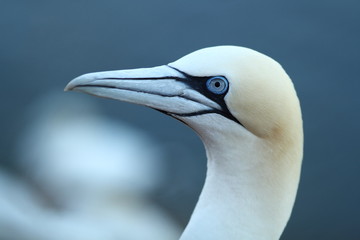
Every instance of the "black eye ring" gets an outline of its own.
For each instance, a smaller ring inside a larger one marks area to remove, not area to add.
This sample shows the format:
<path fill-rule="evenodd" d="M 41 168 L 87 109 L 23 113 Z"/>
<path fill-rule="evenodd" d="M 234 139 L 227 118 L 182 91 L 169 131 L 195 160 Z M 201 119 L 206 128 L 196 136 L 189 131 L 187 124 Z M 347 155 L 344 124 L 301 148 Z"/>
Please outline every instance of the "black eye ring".
<path fill-rule="evenodd" d="M 229 85 L 227 80 L 225 77 L 217 76 L 215 77 L 213 77 L 207 80 L 206 85 L 207 89 L 211 92 L 218 95 L 222 94 L 226 92 L 228 88 L 228 84 Z"/>

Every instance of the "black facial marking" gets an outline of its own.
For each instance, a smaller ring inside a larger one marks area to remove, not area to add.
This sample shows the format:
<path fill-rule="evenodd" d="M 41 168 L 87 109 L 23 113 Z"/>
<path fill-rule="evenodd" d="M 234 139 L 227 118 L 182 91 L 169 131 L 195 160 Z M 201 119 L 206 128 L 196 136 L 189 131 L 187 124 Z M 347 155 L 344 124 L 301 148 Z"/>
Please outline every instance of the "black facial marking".
<path fill-rule="evenodd" d="M 228 89 L 224 92 L 221 94 L 216 94 L 208 90 L 207 86 L 206 85 L 207 80 L 215 76 L 206 76 L 202 77 L 192 76 L 171 66 L 167 66 L 179 72 L 183 75 L 184 75 L 184 78 L 177 78 L 174 80 L 180 81 L 189 86 L 203 95 L 220 105 L 222 110 L 213 109 L 211 110 L 202 111 L 196 112 L 186 115 L 186 116 L 192 116 L 201 115 L 209 113 L 216 113 L 236 122 L 243 126 L 243 124 L 238 121 L 230 112 L 225 102 L 224 98 L 228 91 Z M 185 116 L 185 115 L 177 114 L 177 115 L 181 116 Z"/>

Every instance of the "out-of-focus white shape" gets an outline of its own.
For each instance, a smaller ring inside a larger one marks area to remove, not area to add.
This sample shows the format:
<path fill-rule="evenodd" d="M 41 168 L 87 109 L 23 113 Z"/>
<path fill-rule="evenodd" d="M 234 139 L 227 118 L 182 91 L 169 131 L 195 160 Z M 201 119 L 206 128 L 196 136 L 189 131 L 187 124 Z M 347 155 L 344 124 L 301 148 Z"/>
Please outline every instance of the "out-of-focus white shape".
<path fill-rule="evenodd" d="M 104 192 L 139 193 L 147 192 L 157 185 L 163 174 L 163 170 L 161 150 L 158 145 L 149 140 L 145 134 L 120 122 L 114 122 L 101 116 L 92 108 L 94 104 L 69 94 L 64 94 L 60 96 L 49 95 L 31 112 L 35 118 L 28 133 L 24 137 L 20 150 L 22 165 L 31 171 L 36 180 L 50 192 L 58 197 L 63 198 L 59 194 L 68 198 L 68 191 L 71 191 L 71 196 L 84 197 L 88 194 L 97 195 Z"/>
<path fill-rule="evenodd" d="M 8 177 L 0 186 L 0 195 L 7 195 L 9 191 L 16 192 L 13 197 L 16 201 L 9 198 L 0 199 L 0 204 L 4 203 L 4 208 L 0 207 L 0 214 L 4 213 L 4 217 L 0 217 L 0 238 L 23 239 L 53 240 L 62 239 L 107 240 L 118 239 L 131 240 L 150 239 L 165 240 L 178 239 L 181 233 L 180 227 L 160 208 L 147 200 L 147 195 L 161 182 L 163 173 L 163 158 L 161 148 L 147 137 L 144 133 L 119 122 L 114 122 L 99 115 L 93 107 L 95 103 L 89 103 L 80 97 L 69 94 L 48 96 L 31 108 L 32 119 L 26 132 L 20 142 L 18 152 L 21 167 L 44 195 L 38 197 L 28 186 Z M 59 208 L 50 207 L 42 201 L 44 197 Z M 7 235 L 1 233 L 2 228 L 14 229 Z M 23 205 L 19 202 L 18 198 L 22 198 Z"/>
<path fill-rule="evenodd" d="M 32 223 L 30 218 L 26 215 L 38 216 L 37 208 L 41 201 L 40 199 L 35 196 L 32 192 L 30 187 L 25 183 L 21 182 L 11 175 L 4 171 L 0 169 L 0 239 L 34 239 L 32 238 L 25 238 L 32 230 Z"/>

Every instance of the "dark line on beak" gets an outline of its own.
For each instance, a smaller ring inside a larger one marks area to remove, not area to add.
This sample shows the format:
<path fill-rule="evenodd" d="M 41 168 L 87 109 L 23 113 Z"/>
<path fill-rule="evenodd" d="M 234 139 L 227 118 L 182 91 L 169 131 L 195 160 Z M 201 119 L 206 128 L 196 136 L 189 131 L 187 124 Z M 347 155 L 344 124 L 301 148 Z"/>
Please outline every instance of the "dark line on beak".
<path fill-rule="evenodd" d="M 190 77 L 192 77 L 190 75 L 174 67 L 167 65 L 166 66 L 182 74 L 185 78 Z"/>
<path fill-rule="evenodd" d="M 155 92 L 150 92 L 138 90 L 137 89 L 127 88 L 122 87 L 122 88 L 114 86 L 110 86 L 97 84 L 82 84 L 84 85 L 79 85 L 76 87 L 93 87 L 104 88 L 122 90 L 136 92 L 140 93 L 149 94 L 155 95 L 163 97 L 176 97 L 181 98 L 198 103 L 208 107 L 211 108 L 211 107 L 206 105 L 206 104 L 200 102 L 195 99 L 190 97 L 190 96 L 174 94 L 166 94 Z M 214 109 L 220 113 L 222 112 L 220 110 Z"/>
<path fill-rule="evenodd" d="M 177 95 L 170 95 L 158 93 L 154 93 L 143 91 L 136 90 L 131 88 L 121 88 L 114 86 L 109 86 L 97 84 L 82 84 L 84 85 L 79 85 L 75 87 L 93 87 L 104 88 L 113 89 L 129 91 L 141 93 L 152 94 L 152 95 L 156 95 L 164 97 L 180 97 L 185 98 L 185 97 Z M 192 99 L 187 99 L 190 100 Z"/>
<path fill-rule="evenodd" d="M 180 81 L 185 81 L 189 78 L 187 77 L 191 77 L 191 76 L 180 70 L 174 67 L 168 65 L 164 65 L 182 74 L 184 77 L 169 76 L 159 77 L 150 77 L 126 78 L 119 78 L 115 77 L 103 78 L 94 79 L 97 80 L 163 80 L 170 79 Z"/>
<path fill-rule="evenodd" d="M 172 76 L 166 76 L 164 77 L 154 77 L 138 78 L 118 78 L 114 77 L 106 78 L 99 78 L 94 80 L 165 80 L 169 79 L 173 80 L 182 81 L 186 79 L 184 78 L 183 78 Z"/>
<path fill-rule="evenodd" d="M 121 90 L 130 91 L 136 92 L 149 94 L 156 95 L 164 97 L 178 97 L 201 104 L 203 103 L 198 102 L 194 99 L 189 98 L 185 96 L 177 95 L 168 95 L 164 94 L 154 93 L 143 91 L 136 90 L 129 88 L 121 88 L 114 86 L 107 86 L 96 84 L 98 85 L 86 84 L 82 84 L 84 85 L 79 85 L 76 87 L 92 87 L 105 88 Z M 190 113 L 178 113 L 168 112 L 157 109 L 155 109 L 163 113 L 176 115 L 182 117 L 189 117 L 198 115 L 202 115 L 212 113 L 217 113 L 221 115 L 224 115 L 222 111 L 215 109 L 204 110 Z"/>

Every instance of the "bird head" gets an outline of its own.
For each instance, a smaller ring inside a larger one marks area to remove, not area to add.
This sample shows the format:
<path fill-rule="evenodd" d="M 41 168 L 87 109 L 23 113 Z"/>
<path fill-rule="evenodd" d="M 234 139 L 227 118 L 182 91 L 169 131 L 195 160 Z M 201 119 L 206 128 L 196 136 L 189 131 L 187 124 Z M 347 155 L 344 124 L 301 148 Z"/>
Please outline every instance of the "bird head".
<path fill-rule="evenodd" d="M 66 86 L 65 90 L 75 90 L 98 96 L 144 105 L 160 111 L 180 120 L 201 133 L 201 128 L 211 122 L 211 127 L 215 130 L 224 128 L 224 124 L 236 124 L 239 128 L 261 138 L 284 138 L 293 127 L 301 127 L 301 116 L 299 104 L 292 82 L 281 66 L 274 60 L 256 51 L 244 47 L 228 46 L 219 46 L 202 49 L 189 54 L 172 63 L 158 67 L 127 70 L 99 72 L 86 74 L 74 79 Z"/>
<path fill-rule="evenodd" d="M 182 239 L 194 238 L 197 233 L 219 239 L 249 238 L 252 234 L 254 239 L 278 239 L 288 220 L 294 202 L 300 174 L 303 141 L 300 105 L 290 78 L 276 61 L 258 52 L 247 48 L 231 46 L 218 46 L 199 50 L 189 54 L 174 62 L 159 67 L 91 73 L 83 75 L 71 81 L 64 90 L 76 90 L 94 95 L 143 105 L 156 109 L 181 121 L 193 128 L 201 137 L 204 143 L 208 159 L 208 171 L 204 187 L 195 211 Z M 230 230 L 225 227 L 232 226 L 237 226 Z M 262 234 L 268 237 L 258 237 Z"/>

